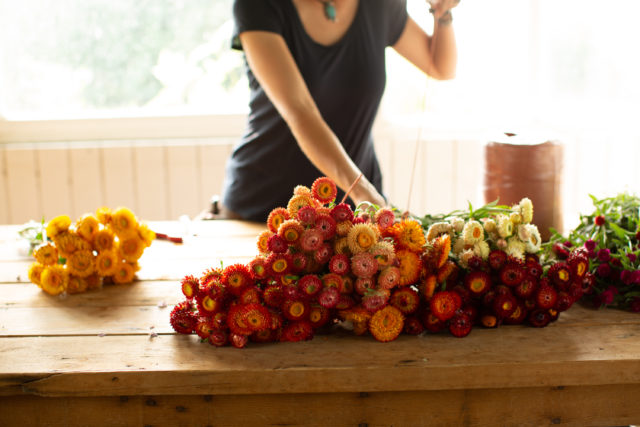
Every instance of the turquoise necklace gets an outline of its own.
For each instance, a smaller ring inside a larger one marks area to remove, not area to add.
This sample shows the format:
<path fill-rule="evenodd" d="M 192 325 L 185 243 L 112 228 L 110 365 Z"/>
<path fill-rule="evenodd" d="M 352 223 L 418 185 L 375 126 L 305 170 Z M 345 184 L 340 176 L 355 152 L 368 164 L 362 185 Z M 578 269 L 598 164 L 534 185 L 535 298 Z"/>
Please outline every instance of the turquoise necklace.
<path fill-rule="evenodd" d="M 334 0 L 318 0 L 323 4 L 325 16 L 329 21 L 335 22 L 337 17 L 336 12 L 335 3 L 334 5 Z"/>

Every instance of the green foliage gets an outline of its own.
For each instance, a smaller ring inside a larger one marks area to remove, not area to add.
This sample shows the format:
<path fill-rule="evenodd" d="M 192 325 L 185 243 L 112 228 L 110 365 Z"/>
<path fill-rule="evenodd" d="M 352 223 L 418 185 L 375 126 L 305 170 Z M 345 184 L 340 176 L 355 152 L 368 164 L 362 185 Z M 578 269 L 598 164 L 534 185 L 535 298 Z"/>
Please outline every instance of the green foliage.
<path fill-rule="evenodd" d="M 466 221 L 473 219 L 474 220 L 478 220 L 501 214 L 508 215 L 515 211 L 512 207 L 498 204 L 498 199 L 475 210 L 470 202 L 468 204 L 468 210 L 455 210 L 446 214 L 427 214 L 422 217 L 416 218 L 421 222 L 422 226 L 426 231 L 432 224 L 439 222 L 447 221 L 455 217 L 461 218 Z"/>

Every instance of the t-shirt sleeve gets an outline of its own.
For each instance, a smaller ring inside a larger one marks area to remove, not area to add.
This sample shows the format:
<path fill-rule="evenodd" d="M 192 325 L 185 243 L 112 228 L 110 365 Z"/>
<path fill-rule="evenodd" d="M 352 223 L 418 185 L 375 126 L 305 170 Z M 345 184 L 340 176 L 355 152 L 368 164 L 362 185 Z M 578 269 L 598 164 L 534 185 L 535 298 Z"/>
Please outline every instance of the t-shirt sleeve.
<path fill-rule="evenodd" d="M 384 0 L 386 12 L 385 14 L 388 18 L 387 36 L 386 45 L 391 46 L 395 44 L 400 37 L 405 27 L 408 17 L 406 4 L 406 0 Z"/>
<path fill-rule="evenodd" d="M 283 34 L 283 17 L 281 12 L 271 0 L 234 0 L 233 7 L 234 28 L 231 45 L 233 49 L 242 50 L 242 46 L 239 37 L 242 32 L 249 31 L 264 31 L 273 32 L 279 34 Z M 278 2 L 283 0 L 274 0 Z"/>

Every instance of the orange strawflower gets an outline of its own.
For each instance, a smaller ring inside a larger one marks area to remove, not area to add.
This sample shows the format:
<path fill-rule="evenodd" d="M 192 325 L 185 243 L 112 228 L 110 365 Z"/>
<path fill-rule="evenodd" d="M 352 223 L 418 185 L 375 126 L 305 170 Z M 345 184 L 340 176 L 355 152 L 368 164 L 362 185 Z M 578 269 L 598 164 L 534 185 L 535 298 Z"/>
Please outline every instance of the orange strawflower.
<path fill-rule="evenodd" d="M 395 340 L 399 336 L 403 329 L 404 325 L 404 316 L 397 308 L 387 305 L 374 314 L 369 321 L 369 330 L 375 339 L 381 342 L 387 342 Z"/>
<path fill-rule="evenodd" d="M 33 254 L 37 261 L 39 263 L 43 265 L 52 265 L 58 263 L 58 252 L 55 246 L 51 244 L 45 244 L 36 249 Z"/>

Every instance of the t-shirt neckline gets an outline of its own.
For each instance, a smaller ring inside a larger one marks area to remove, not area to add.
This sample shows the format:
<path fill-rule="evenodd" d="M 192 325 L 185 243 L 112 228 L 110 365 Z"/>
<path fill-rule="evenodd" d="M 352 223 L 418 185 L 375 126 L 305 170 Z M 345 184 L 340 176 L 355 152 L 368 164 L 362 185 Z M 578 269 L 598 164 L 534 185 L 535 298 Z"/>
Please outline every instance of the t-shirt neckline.
<path fill-rule="evenodd" d="M 343 36 L 338 40 L 336 42 L 329 45 L 325 45 L 315 40 L 310 36 L 306 30 L 298 11 L 293 2 L 293 0 L 289 0 L 289 4 L 292 10 L 296 20 L 305 38 L 313 44 L 321 48 L 330 49 L 335 48 L 345 43 L 345 41 L 350 35 L 354 30 L 356 22 L 360 19 L 362 4 L 363 0 L 358 0 L 358 3 L 356 13 L 349 27 Z"/>

